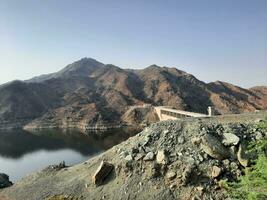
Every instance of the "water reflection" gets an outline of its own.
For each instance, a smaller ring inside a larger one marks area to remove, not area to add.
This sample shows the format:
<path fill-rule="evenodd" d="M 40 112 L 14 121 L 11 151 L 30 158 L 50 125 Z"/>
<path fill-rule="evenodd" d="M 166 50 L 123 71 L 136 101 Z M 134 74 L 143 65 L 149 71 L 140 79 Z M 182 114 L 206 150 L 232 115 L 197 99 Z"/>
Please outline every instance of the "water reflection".
<path fill-rule="evenodd" d="M 136 134 L 139 130 L 126 128 L 128 129 L 119 129 L 103 132 L 89 132 L 85 135 L 77 130 L 69 130 L 65 131 L 57 130 L 45 130 L 34 132 L 30 132 L 22 130 L 8 131 L 0 131 L 0 172 L 7 173 L 10 177 L 12 181 L 15 181 L 29 173 L 47 166 L 47 165 L 59 163 L 60 161 L 65 160 L 66 164 L 71 165 L 81 162 L 103 151 L 108 149 L 117 144 Z"/>

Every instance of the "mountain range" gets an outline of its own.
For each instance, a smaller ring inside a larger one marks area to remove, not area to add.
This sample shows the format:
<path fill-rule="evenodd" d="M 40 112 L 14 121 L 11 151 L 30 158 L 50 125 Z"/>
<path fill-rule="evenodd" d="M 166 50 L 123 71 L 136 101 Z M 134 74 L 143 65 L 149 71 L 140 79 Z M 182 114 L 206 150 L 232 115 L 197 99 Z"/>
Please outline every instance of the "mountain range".
<path fill-rule="evenodd" d="M 216 113 L 221 114 L 250 112 L 267 109 L 267 87 L 261 86 L 246 89 L 224 82 L 219 81 L 208 83 L 202 82 L 192 75 L 175 68 L 163 67 L 152 65 L 146 68 L 138 70 L 134 69 L 123 69 L 111 64 L 104 64 L 91 58 L 84 58 L 80 60 L 68 65 L 63 69 L 55 73 L 40 76 L 24 81 L 14 81 L 0 86 L 0 127 L 3 128 L 23 126 L 27 128 L 42 128 L 47 127 L 68 128 L 72 127 L 85 129 L 95 127 L 115 127 L 126 122 L 129 123 L 134 123 L 135 116 L 130 119 L 126 115 L 138 116 L 138 112 L 134 110 L 129 113 L 131 106 L 147 104 L 158 106 L 162 105 L 184 110 L 205 113 L 208 106 L 213 106 Z M 147 120 L 156 120 L 154 115 L 149 112 Z"/>

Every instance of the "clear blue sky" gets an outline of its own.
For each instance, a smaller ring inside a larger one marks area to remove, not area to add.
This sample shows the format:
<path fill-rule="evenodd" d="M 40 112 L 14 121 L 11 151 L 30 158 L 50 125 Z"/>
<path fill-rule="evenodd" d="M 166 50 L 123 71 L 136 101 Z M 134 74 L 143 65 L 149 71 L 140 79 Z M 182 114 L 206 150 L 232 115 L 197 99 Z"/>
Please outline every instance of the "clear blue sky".
<path fill-rule="evenodd" d="M 245 87 L 250 87 L 256 85 L 267 85 L 267 0 L 261 0 L 140 0 L 51 0 L 0 0 L 0 84 L 15 79 L 26 79 L 38 75 L 57 71 L 70 63 L 83 57 L 91 57 L 106 63 L 111 63 L 123 68 L 143 68 L 152 64 L 175 67 L 193 74 L 198 78 L 206 82 L 220 80 L 230 82 Z"/>

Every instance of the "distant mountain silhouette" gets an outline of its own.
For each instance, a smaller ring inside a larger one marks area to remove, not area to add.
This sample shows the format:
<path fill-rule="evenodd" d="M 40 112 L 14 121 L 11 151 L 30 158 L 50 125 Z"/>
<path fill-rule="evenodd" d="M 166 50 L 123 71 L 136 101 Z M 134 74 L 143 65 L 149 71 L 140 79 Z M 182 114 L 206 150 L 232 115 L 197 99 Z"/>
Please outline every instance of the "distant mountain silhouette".
<path fill-rule="evenodd" d="M 131 105 L 140 105 L 146 103 L 154 105 L 163 105 L 185 110 L 206 113 L 207 106 L 213 106 L 218 114 L 250 112 L 256 110 L 267 109 L 267 91 L 266 87 L 258 87 L 247 89 L 235 86 L 231 84 L 219 81 L 209 83 L 205 83 L 199 80 L 192 75 L 174 68 L 160 67 L 156 65 L 152 65 L 142 70 L 122 69 L 116 66 L 110 64 L 106 65 L 90 58 L 84 58 L 67 66 L 59 72 L 40 76 L 26 81 L 14 81 L 0 86 L 0 123 L 2 127 L 6 124 L 18 121 L 22 122 L 22 125 L 28 124 L 38 127 L 82 127 L 89 126 L 115 124 L 123 122 L 123 115 Z"/>

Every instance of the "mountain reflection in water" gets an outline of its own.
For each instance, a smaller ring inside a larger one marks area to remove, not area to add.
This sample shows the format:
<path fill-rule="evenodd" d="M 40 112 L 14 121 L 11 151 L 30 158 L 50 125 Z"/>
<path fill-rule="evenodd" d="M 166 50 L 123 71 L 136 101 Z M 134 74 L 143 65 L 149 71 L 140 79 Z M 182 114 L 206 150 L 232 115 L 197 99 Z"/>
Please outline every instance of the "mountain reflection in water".
<path fill-rule="evenodd" d="M 82 133 L 77 130 L 45 130 L 32 132 L 24 131 L 25 130 L 0 131 L 0 173 L 7 173 L 10 177 L 11 181 L 16 181 L 29 173 L 43 168 L 49 165 L 58 163 L 64 160 L 67 165 L 72 165 L 86 160 L 104 151 L 134 135 L 141 130 L 125 128 L 123 129 L 116 129 L 103 132 L 89 132 L 86 134 Z"/>

